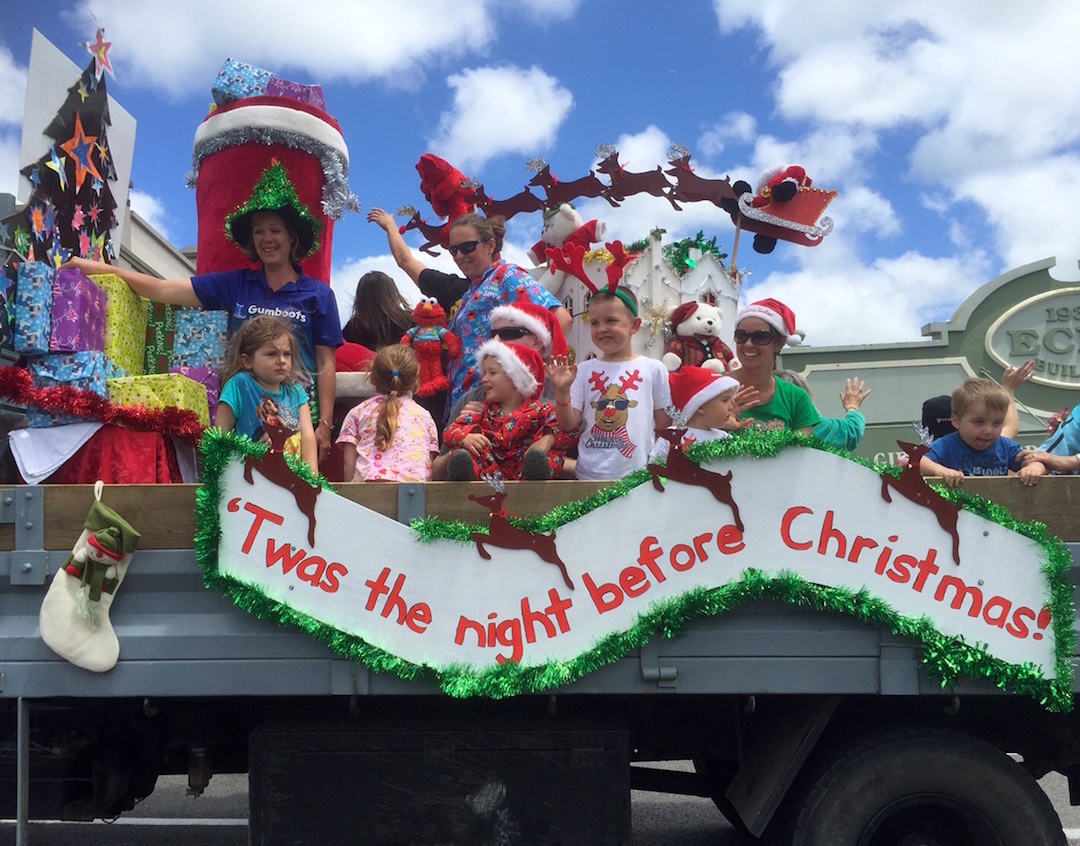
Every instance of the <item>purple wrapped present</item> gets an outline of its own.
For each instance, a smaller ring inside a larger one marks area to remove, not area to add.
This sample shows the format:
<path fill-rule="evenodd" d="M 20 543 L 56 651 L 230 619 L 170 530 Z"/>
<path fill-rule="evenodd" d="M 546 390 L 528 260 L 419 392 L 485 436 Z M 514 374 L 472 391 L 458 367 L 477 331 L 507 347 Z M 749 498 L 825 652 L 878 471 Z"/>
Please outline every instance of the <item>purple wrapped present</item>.
<path fill-rule="evenodd" d="M 34 354 L 49 353 L 54 269 L 46 263 L 24 261 L 19 266 L 16 287 L 14 346 L 16 352 Z"/>
<path fill-rule="evenodd" d="M 103 397 L 108 397 L 107 380 L 128 375 L 123 369 L 118 367 L 101 351 L 81 351 L 68 353 L 53 353 L 28 360 L 28 368 L 34 385 L 39 388 L 63 386 L 92 391 Z M 27 424 L 32 428 L 40 428 L 84 421 L 85 419 L 64 413 L 49 413 L 29 405 L 27 409 Z"/>
<path fill-rule="evenodd" d="M 81 271 L 76 269 L 61 269 L 54 274 L 51 337 L 49 347 L 51 352 L 103 351 L 105 342 L 105 321 L 107 302 L 107 294 Z"/>
<path fill-rule="evenodd" d="M 169 372 L 182 375 L 202 384 L 206 387 L 209 410 L 209 418 L 211 422 L 215 420 L 220 391 L 218 370 L 208 367 L 173 366 Z"/>
<path fill-rule="evenodd" d="M 177 309 L 175 316 L 175 334 L 172 358 L 171 371 L 180 366 L 219 368 L 223 364 L 228 338 L 228 312 L 215 310 Z"/>
<path fill-rule="evenodd" d="M 270 72 L 241 61 L 227 58 L 215 81 L 212 90 L 213 99 L 218 106 L 240 99 L 265 95 L 267 91 L 267 84 L 271 77 Z"/>
<path fill-rule="evenodd" d="M 305 84 L 279 78 L 275 76 L 271 76 L 266 85 L 266 91 L 268 95 L 285 97 L 305 103 L 325 112 L 326 108 L 322 86 L 318 84 Z"/>

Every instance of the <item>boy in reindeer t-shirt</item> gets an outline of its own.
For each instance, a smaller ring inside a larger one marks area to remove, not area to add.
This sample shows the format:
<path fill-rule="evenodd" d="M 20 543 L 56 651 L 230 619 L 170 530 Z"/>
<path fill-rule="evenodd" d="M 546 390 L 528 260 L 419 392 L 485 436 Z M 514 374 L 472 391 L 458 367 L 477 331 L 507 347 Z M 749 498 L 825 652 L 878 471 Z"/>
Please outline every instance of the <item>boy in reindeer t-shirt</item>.
<path fill-rule="evenodd" d="M 571 367 L 565 357 L 555 357 L 549 365 L 548 375 L 556 389 L 556 411 L 560 428 L 568 431 L 580 425 L 581 436 L 578 444 L 577 479 L 618 479 L 646 465 L 650 448 L 655 440 L 655 429 L 668 426 L 670 419 L 664 410 L 672 403 L 666 368 L 661 361 L 636 355 L 632 347 L 632 337 L 641 327 L 636 298 L 629 290 L 620 287 L 595 293 L 588 304 L 591 338 L 601 356 Z"/>

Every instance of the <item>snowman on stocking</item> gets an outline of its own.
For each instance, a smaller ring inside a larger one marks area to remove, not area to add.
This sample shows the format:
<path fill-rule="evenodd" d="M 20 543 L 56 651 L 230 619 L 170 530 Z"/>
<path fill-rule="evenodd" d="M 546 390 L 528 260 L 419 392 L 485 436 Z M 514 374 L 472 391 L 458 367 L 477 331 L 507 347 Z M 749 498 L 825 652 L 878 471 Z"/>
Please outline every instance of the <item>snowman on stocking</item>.
<path fill-rule="evenodd" d="M 119 643 L 109 617 L 110 609 L 141 536 L 118 514 L 100 501 L 103 485 L 100 481 L 95 484 L 95 500 L 84 523 L 84 530 L 64 564 L 57 572 L 41 606 L 39 623 L 42 639 L 56 653 L 77 666 L 96 672 L 105 672 L 115 666 L 119 655 Z"/>

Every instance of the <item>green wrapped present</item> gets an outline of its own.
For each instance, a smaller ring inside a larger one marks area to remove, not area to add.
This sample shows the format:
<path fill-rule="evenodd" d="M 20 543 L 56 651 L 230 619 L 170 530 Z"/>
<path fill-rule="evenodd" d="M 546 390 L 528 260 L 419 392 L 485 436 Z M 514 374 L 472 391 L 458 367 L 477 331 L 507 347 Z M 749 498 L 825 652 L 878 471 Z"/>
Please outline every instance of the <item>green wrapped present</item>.
<path fill-rule="evenodd" d="M 144 373 L 147 317 L 147 300 L 134 293 L 122 279 L 114 274 L 100 274 L 89 277 L 107 294 L 105 349 L 106 356 L 129 373 L 135 375 Z"/>
<path fill-rule="evenodd" d="M 107 381 L 109 399 L 114 405 L 137 406 L 156 409 L 174 408 L 193 410 L 204 427 L 210 424 L 206 386 L 181 374 L 155 374 L 114 379 Z"/>

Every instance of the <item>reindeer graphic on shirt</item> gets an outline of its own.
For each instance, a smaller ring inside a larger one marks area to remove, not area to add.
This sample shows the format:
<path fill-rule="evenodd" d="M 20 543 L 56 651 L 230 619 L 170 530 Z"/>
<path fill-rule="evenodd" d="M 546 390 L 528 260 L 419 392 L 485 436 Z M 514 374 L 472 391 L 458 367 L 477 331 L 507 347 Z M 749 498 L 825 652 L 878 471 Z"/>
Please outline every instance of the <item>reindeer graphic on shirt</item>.
<path fill-rule="evenodd" d="M 629 399 L 629 393 L 635 391 L 643 380 L 639 370 L 628 370 L 620 377 L 618 385 L 609 383 L 604 373 L 594 372 L 590 378 L 590 384 L 601 396 L 590 404 L 595 411 L 594 423 L 585 440 L 586 449 L 615 449 L 628 459 L 632 456 L 636 447 L 631 441 L 626 425 L 629 415 L 629 409 L 637 406 L 638 401 Z"/>

